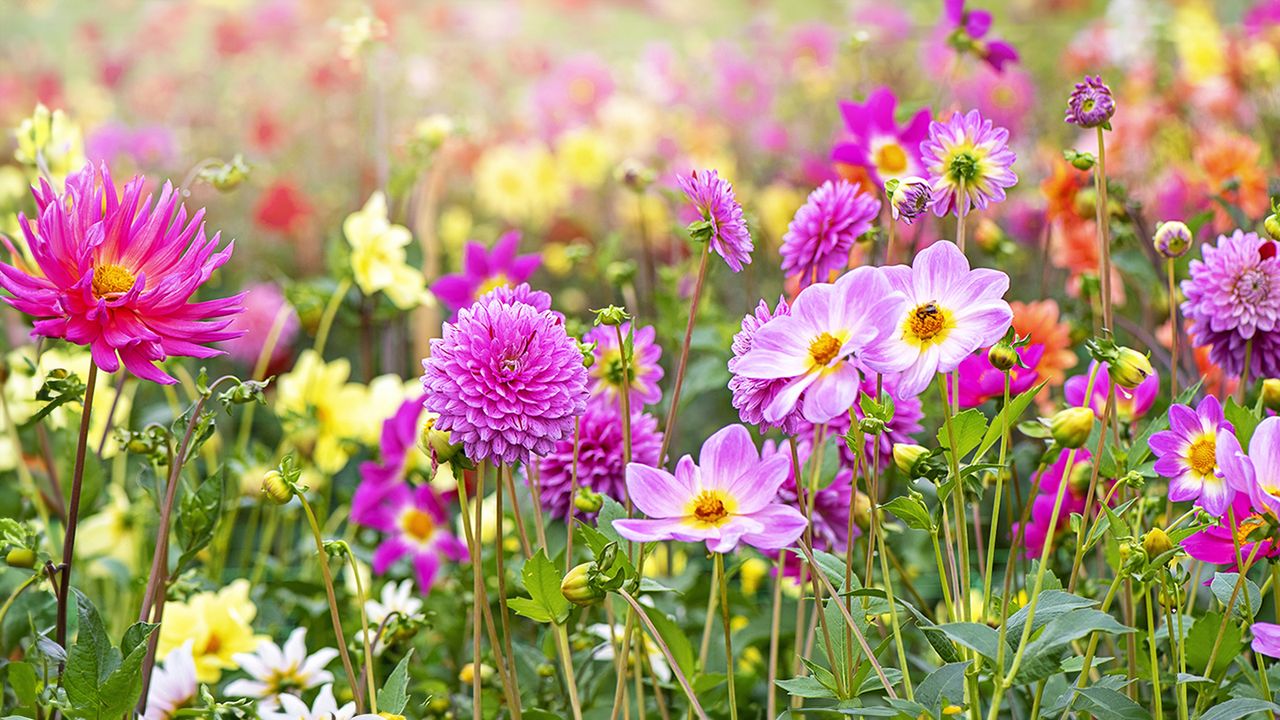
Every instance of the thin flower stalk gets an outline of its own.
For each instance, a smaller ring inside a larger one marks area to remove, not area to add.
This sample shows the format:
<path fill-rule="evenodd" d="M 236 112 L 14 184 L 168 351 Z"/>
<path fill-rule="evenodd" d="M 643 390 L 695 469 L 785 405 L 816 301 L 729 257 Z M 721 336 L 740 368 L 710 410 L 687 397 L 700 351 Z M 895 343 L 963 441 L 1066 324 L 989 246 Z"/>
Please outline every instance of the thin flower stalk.
<path fill-rule="evenodd" d="M 663 427 L 664 434 L 658 462 L 664 464 L 671 441 L 675 433 L 675 425 L 682 386 L 686 372 L 694 327 L 703 287 L 707 274 L 711 250 L 710 243 L 706 243 L 702 254 L 690 304 L 689 316 L 683 340 L 669 407 Z"/>

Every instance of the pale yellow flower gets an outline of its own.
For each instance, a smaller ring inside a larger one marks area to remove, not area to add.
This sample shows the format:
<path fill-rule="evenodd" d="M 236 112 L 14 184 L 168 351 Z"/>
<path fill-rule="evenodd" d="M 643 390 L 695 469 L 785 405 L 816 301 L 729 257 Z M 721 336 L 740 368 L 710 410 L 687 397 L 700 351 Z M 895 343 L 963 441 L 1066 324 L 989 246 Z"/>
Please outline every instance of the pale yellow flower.
<path fill-rule="evenodd" d="M 385 196 L 380 192 L 374 192 L 361 210 L 348 216 L 343 223 L 343 231 L 351 248 L 350 261 L 357 285 L 366 296 L 382 291 L 399 309 L 411 309 L 429 299 L 422 273 L 407 264 L 405 247 L 413 240 L 409 229 L 389 221 Z"/>
<path fill-rule="evenodd" d="M 591 189 L 598 187 L 608 176 L 615 161 L 607 140 L 597 131 L 587 128 L 581 128 L 567 132 L 559 138 L 556 148 L 556 159 L 561 172 L 565 178 L 580 186 Z"/>
<path fill-rule="evenodd" d="M 1192 83 L 1199 83 L 1222 74 L 1226 68 L 1225 49 L 1227 45 L 1211 5 L 1203 0 L 1189 0 L 1178 6 L 1174 13 L 1171 31 L 1173 41 L 1187 77 Z"/>
<path fill-rule="evenodd" d="M 223 671 L 238 668 L 232 657 L 238 653 L 252 653 L 266 636 L 255 634 L 251 624 L 256 615 L 256 607 L 248 598 L 250 583 L 244 579 L 238 579 L 216 593 L 208 592 L 197 593 L 184 602 L 170 602 L 166 604 L 158 645 L 158 655 L 163 656 L 190 640 L 198 681 L 205 683 L 217 683 Z"/>
<path fill-rule="evenodd" d="M 23 346 L 9 352 L 5 357 L 10 372 L 2 386 L 14 424 L 22 425 L 47 404 L 37 399 L 36 395 L 52 370 L 61 369 L 77 374 L 83 380 L 87 378 L 91 360 L 90 352 L 80 347 L 62 344 L 52 344 L 43 351 L 36 365 L 35 346 Z M 118 402 L 114 402 L 116 392 L 114 380 L 117 376 L 99 372 L 96 391 L 98 399 L 90 419 L 90 434 L 94 447 L 108 429 L 108 408 L 115 404 L 113 427 L 128 427 L 135 384 L 126 387 Z M 78 426 L 82 409 L 80 402 L 69 402 L 54 410 L 41 421 L 53 430 Z M 119 444 L 109 434 L 103 449 L 103 458 L 116 456 Z M 13 462 L 15 458 L 0 459 L 0 466 Z M 6 427 L 3 415 L 0 415 L 0 431 Z"/>
<path fill-rule="evenodd" d="M 387 34 L 387 28 L 384 22 L 375 16 L 367 14 L 355 18 L 347 22 L 338 24 L 339 46 L 338 53 L 341 58 L 353 64 L 359 62 L 361 54 L 376 41 L 383 39 Z"/>
<path fill-rule="evenodd" d="M 797 189 L 785 183 L 775 182 L 763 188 L 758 194 L 756 206 L 761 224 L 766 233 L 775 243 L 780 241 L 796 212 L 804 203 L 805 195 Z"/>
<path fill-rule="evenodd" d="M 17 140 L 15 159 L 33 171 L 43 167 L 55 183 L 60 184 L 68 174 L 81 168 L 85 163 L 81 131 L 60 109 L 51 111 L 42 104 L 38 104 L 32 116 L 22 120 L 15 132 Z"/>
<path fill-rule="evenodd" d="M 132 511 L 132 505 L 124 488 L 118 484 L 112 484 L 107 488 L 108 502 L 93 514 L 80 522 L 77 533 L 76 554 L 82 558 L 99 560 L 106 559 L 113 560 L 133 571 L 138 561 L 138 530 Z M 89 565 L 90 576 L 103 577 L 110 573 L 101 563 L 94 562 Z"/>
<path fill-rule="evenodd" d="M 349 382 L 350 364 L 346 358 L 327 363 L 313 350 L 306 350 L 299 357 L 292 370 L 280 377 L 277 386 L 276 408 L 291 442 L 310 449 L 313 462 L 322 473 L 336 473 L 345 466 L 350 456 L 350 444 L 358 438 L 363 428 L 356 411 L 367 401 L 368 391 L 362 384 Z"/>
<path fill-rule="evenodd" d="M 445 249 L 452 254 L 459 254 L 465 243 L 472 234 L 474 226 L 474 221 L 470 211 L 463 205 L 452 205 L 444 209 L 440 216 L 438 231 L 440 240 Z"/>
<path fill-rule="evenodd" d="M 628 156 L 639 157 L 648 156 L 656 146 L 661 127 L 660 117 L 654 106 L 635 97 L 622 94 L 613 94 L 601 107 L 599 113 L 600 130 L 615 152 L 625 152 Z"/>
<path fill-rule="evenodd" d="M 476 165 L 474 178 L 477 201 L 486 210 L 513 224 L 542 224 L 564 207 L 568 200 L 568 189 L 558 171 L 553 157 L 547 149 L 539 145 L 502 144 L 492 147 L 484 153 Z"/>

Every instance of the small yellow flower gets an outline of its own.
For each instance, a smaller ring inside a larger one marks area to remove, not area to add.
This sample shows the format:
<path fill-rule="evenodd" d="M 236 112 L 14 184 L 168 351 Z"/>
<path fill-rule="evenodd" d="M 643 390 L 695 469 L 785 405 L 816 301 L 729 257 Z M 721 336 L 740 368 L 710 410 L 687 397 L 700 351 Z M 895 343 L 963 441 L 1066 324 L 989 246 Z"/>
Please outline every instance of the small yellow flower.
<path fill-rule="evenodd" d="M 277 385 L 276 408 L 291 444 L 310 449 L 313 461 L 321 473 L 334 473 L 342 469 L 351 455 L 348 443 L 359 435 L 361 428 L 354 411 L 366 404 L 368 392 L 361 384 L 348 382 L 351 364 L 345 358 L 326 363 L 314 350 L 307 350 L 300 355 L 292 370 L 281 376 Z"/>
<path fill-rule="evenodd" d="M 187 641 L 191 641 L 197 679 L 204 683 L 217 683 L 223 671 L 239 667 L 233 659 L 236 654 L 253 652 L 265 637 L 254 633 L 251 624 L 256 615 L 256 607 L 249 599 L 249 581 L 239 578 L 217 593 L 207 592 L 197 593 L 184 602 L 171 602 L 166 604 L 164 617 L 160 631 L 158 653 L 162 657 Z"/>
<path fill-rule="evenodd" d="M 741 586 L 744 594 L 751 595 L 758 591 L 764 578 L 768 576 L 772 566 L 762 558 L 752 557 L 743 562 L 740 569 Z"/>
<path fill-rule="evenodd" d="M 503 144 L 492 147 L 484 153 L 476 165 L 474 179 L 477 200 L 481 207 L 507 221 L 516 224 L 542 224 L 564 207 L 568 200 L 568 189 L 558 171 L 555 160 L 549 151 L 540 145 Z"/>
<path fill-rule="evenodd" d="M 761 224 L 767 234 L 775 243 L 780 241 L 796 211 L 804 204 L 805 196 L 799 190 L 785 183 L 775 182 L 763 188 L 758 194 L 757 203 Z"/>
<path fill-rule="evenodd" d="M 606 140 L 596 131 L 584 128 L 570 131 L 561 136 L 556 147 L 556 158 L 559 169 L 563 176 L 572 182 L 585 188 L 593 189 L 597 187 L 606 179 L 614 162 L 613 155 Z"/>
<path fill-rule="evenodd" d="M 38 104 L 32 116 L 23 120 L 16 129 L 17 145 L 15 159 L 33 171 L 46 170 L 55 184 L 60 184 L 68 174 L 81 168 L 85 162 L 81 131 L 60 109 L 51 111 L 42 104 Z"/>
<path fill-rule="evenodd" d="M 128 569 L 136 568 L 138 560 L 138 531 L 131 511 L 132 505 L 123 487 L 118 484 L 112 484 L 107 489 L 108 503 L 79 524 L 78 541 L 75 548 L 78 555 L 84 558 L 115 560 Z M 99 562 L 89 564 L 89 574 L 96 577 L 108 577 L 111 571 Z"/>
<path fill-rule="evenodd" d="M 423 274 L 407 264 L 405 247 L 413 240 L 409 229 L 389 222 L 385 196 L 380 192 L 374 192 L 361 210 L 348 216 L 343 224 L 343 231 L 351 248 L 350 260 L 357 285 L 366 296 L 382 291 L 399 309 L 410 309 L 429 300 Z"/>

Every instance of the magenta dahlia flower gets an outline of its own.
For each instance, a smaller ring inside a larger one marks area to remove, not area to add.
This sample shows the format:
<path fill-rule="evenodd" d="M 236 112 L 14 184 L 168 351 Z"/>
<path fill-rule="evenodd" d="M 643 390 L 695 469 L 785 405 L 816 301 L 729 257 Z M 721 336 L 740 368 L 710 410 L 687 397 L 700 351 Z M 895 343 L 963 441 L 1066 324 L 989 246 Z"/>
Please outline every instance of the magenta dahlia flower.
<path fill-rule="evenodd" d="M 959 406 L 963 408 L 976 407 L 989 400 L 1003 397 L 1006 373 L 992 365 L 985 351 L 967 356 L 956 369 L 959 376 Z M 1017 348 L 1016 352 L 1022 363 L 1009 370 L 1009 390 L 1011 397 L 1032 388 L 1040 377 L 1037 367 L 1043 357 L 1044 345 L 1032 344 Z M 950 396 L 951 386 L 947 388 Z"/>
<path fill-rule="evenodd" d="M 1086 448 L 1079 448 L 1075 453 L 1070 476 L 1064 479 L 1069 451 L 1063 450 L 1055 462 L 1033 477 L 1033 483 L 1039 490 L 1033 502 L 1030 520 L 1025 529 L 1024 551 L 1028 557 L 1039 557 L 1047 540 L 1069 526 L 1071 515 L 1084 512 L 1092 471 L 1091 454 Z M 1053 518 L 1053 508 L 1060 485 L 1064 481 L 1069 483 L 1058 518 L 1057 526 L 1051 529 L 1048 524 Z M 1109 487 L 1112 481 L 1099 479 L 1100 486 Z M 1014 523 L 1013 530 L 1015 535 L 1021 531 L 1018 523 Z"/>
<path fill-rule="evenodd" d="M 706 227 L 707 239 L 712 250 L 722 257 L 734 272 L 739 272 L 745 264 L 750 264 L 753 245 L 741 208 L 735 197 L 734 190 L 728 181 L 719 177 L 715 170 L 694 171 L 677 177 L 677 181 L 680 188 L 693 205 Z"/>
<path fill-rule="evenodd" d="M 896 383 L 897 391 L 908 396 L 917 395 L 926 389 L 936 374 L 954 371 L 963 360 L 979 348 L 990 346 L 1002 338 L 1012 322 L 1012 310 L 1003 297 L 1010 285 L 1006 273 L 989 269 L 971 269 L 967 258 L 953 242 L 939 241 L 918 253 L 911 268 L 900 264 L 882 269 L 892 288 L 906 296 L 907 302 L 899 306 L 890 321 L 893 328 L 884 341 L 886 354 L 907 363 Z"/>
<path fill-rule="evenodd" d="M 1257 426 L 1250 440 L 1248 454 L 1244 453 L 1239 440 L 1231 433 L 1219 434 L 1216 458 L 1225 481 L 1238 492 L 1247 493 L 1255 510 L 1273 515 L 1280 515 L 1280 416 L 1273 416 L 1265 419 Z"/>
<path fill-rule="evenodd" d="M 177 381 L 155 364 L 173 356 L 211 358 L 224 352 L 206 345 L 239 337 L 243 332 L 229 328 L 234 316 L 241 311 L 242 295 L 192 303 L 192 295 L 232 256 L 233 241 L 217 252 L 220 234 L 206 239 L 203 208 L 190 217 L 170 184 L 166 183 L 153 207 L 150 195 L 143 197 L 145 179 L 139 175 L 128 182 L 119 196 L 105 164 L 95 170 L 91 165 L 68 177 L 61 197 L 46 180 L 32 190 L 38 207 L 35 226 L 21 213 L 18 219 L 30 254 L 29 258 L 4 239 L 15 264 L 0 263 L 0 286 L 12 294 L 4 301 L 35 318 L 33 335 L 61 339 L 90 348 L 95 366 L 109 374 L 123 366 L 139 378 L 169 385 Z"/>
<path fill-rule="evenodd" d="M 364 461 L 359 468 L 362 483 L 361 488 L 371 484 L 388 486 L 404 479 L 409 469 L 419 436 L 419 421 L 424 411 L 423 398 L 419 396 L 403 402 L 393 415 L 384 422 L 381 429 L 379 448 L 379 461 Z"/>
<path fill-rule="evenodd" d="M 513 230 L 502 235 L 489 251 L 479 242 L 469 242 L 465 245 L 462 272 L 443 276 L 432 284 L 431 292 L 450 309 L 455 312 L 469 305 L 495 288 L 518 285 L 526 281 L 540 266 L 540 257 L 536 254 L 516 255 L 522 234 Z"/>
<path fill-rule="evenodd" d="M 521 282 L 517 285 L 498 285 L 480 297 L 497 299 L 505 304 L 521 303 L 529 305 L 540 311 L 546 311 L 551 309 L 551 296 L 543 291 L 534 290 L 526 283 Z"/>
<path fill-rule="evenodd" d="M 632 409 L 639 409 L 641 404 L 653 404 L 661 401 L 662 393 L 658 384 L 664 376 L 664 371 L 660 364 L 662 349 L 655 342 L 655 330 L 651 325 L 637 329 L 632 339 L 632 347 L 626 368 L 626 377 L 629 389 L 629 401 Z M 596 344 L 593 350 L 594 360 L 589 372 L 593 380 L 591 390 L 593 395 L 608 398 L 611 403 L 616 405 L 621 393 L 623 377 L 623 365 L 617 330 L 611 326 L 596 326 L 586 333 L 584 341 Z M 620 325 L 622 336 L 626 337 L 631 328 L 631 322 Z"/>
<path fill-rule="evenodd" d="M 762 433 L 776 427 L 781 429 L 785 434 L 792 435 L 803 419 L 799 401 L 793 410 L 777 420 L 772 422 L 765 418 L 764 409 L 790 383 L 788 378 L 760 379 L 744 376 L 737 371 L 742 359 L 752 349 L 754 337 L 758 329 L 773 318 L 790 314 L 790 307 L 784 298 L 780 297 L 775 310 L 771 311 L 765 299 L 760 301 L 754 313 L 747 314 L 742 320 L 741 329 L 734 337 L 732 343 L 733 356 L 728 360 L 728 369 L 732 376 L 728 384 L 732 397 L 732 406 L 738 410 L 743 423 L 759 426 Z"/>
<path fill-rule="evenodd" d="M 1236 523 L 1233 529 L 1227 512 L 1219 517 L 1217 523 L 1194 533 L 1183 540 L 1182 546 L 1189 556 L 1202 562 L 1235 568 L 1237 564 L 1237 546 L 1242 557 L 1248 557 L 1254 553 L 1254 542 L 1247 540 L 1254 531 L 1266 525 L 1268 520 L 1264 512 L 1255 509 L 1246 493 L 1238 491 L 1231 506 Z M 1276 547 L 1273 540 L 1265 539 L 1257 552 L 1257 558 L 1273 558 L 1280 554 L 1280 548 Z"/>
<path fill-rule="evenodd" d="M 620 407 L 615 403 L 607 403 L 596 400 L 589 403 L 579 422 L 577 468 L 577 486 L 620 501 L 626 499 L 626 480 L 623 453 L 622 416 Z M 570 516 L 575 452 L 573 436 L 571 432 L 568 437 L 556 442 L 553 450 L 539 461 L 542 507 L 552 516 L 566 519 Z M 632 410 L 630 427 L 632 458 L 634 462 L 656 466 L 664 435 L 657 428 L 657 420 L 651 415 L 637 410 Z"/>
<path fill-rule="evenodd" d="M 844 180 L 826 181 L 812 192 L 805 203 L 796 213 L 782 239 L 781 252 L 783 273 L 789 276 L 799 276 L 801 286 L 827 281 L 832 273 L 843 271 L 849 265 L 849 253 L 857 239 L 871 228 L 879 214 L 881 205 L 879 199 Z"/>
<path fill-rule="evenodd" d="M 459 562 L 467 557 L 466 547 L 449 530 L 449 518 L 443 503 L 430 485 L 413 486 L 404 482 L 395 482 L 383 493 L 362 495 L 358 490 L 352 501 L 352 516 L 358 524 L 378 530 L 384 537 L 374 552 L 371 563 L 374 573 L 382 575 L 405 556 L 411 557 L 419 589 L 427 594 L 433 585 L 442 562 Z"/>
<path fill-rule="evenodd" d="M 967 0 L 944 0 L 944 9 L 945 17 L 952 30 L 951 44 L 974 53 L 997 72 L 1002 72 L 1006 63 L 1015 62 L 1020 58 L 1017 52 L 1008 42 L 986 37 L 992 24 L 992 16 L 990 12 L 982 10 L 970 10 L 965 7 Z"/>
<path fill-rule="evenodd" d="M 300 323 L 297 313 L 289 303 L 278 285 L 268 282 L 248 286 L 242 299 L 243 311 L 235 316 L 228 329 L 240 332 L 244 335 L 221 342 L 222 346 L 231 358 L 249 367 L 255 365 L 275 324 L 280 323 L 274 347 L 268 365 L 268 372 L 287 360 L 300 328 Z"/>
<path fill-rule="evenodd" d="M 922 174 L 924 168 L 920 153 L 920 143 L 927 137 L 930 115 L 928 108 L 919 110 L 903 125 L 898 124 L 896 118 L 897 98 L 889 87 L 879 87 L 869 93 L 863 103 L 842 101 L 838 104 L 848 136 L 833 148 L 831 157 L 834 161 L 865 169 L 874 181 L 882 187 L 887 180 Z"/>
<path fill-rule="evenodd" d="M 955 113 L 947 123 L 934 122 L 929 125 L 929 138 L 919 146 L 933 191 L 932 203 L 935 214 L 941 217 L 950 213 L 965 215 L 973 208 L 984 209 L 988 204 L 1005 200 L 1005 189 L 1015 185 L 1018 179 L 1012 168 L 1017 156 L 1008 146 L 1009 135 L 1007 129 L 994 127 L 992 121 L 983 119 L 976 109 L 965 114 Z"/>
<path fill-rule="evenodd" d="M 1243 373 L 1246 345 L 1250 345 L 1250 373 L 1256 377 L 1280 376 L 1280 259 L 1277 255 L 1280 244 L 1268 238 L 1237 230 L 1230 236 L 1219 236 L 1217 245 L 1203 245 L 1203 260 L 1191 260 L 1188 278 L 1180 284 L 1186 299 L 1180 308 L 1192 322 L 1190 333 L 1198 346 L 1210 345 L 1210 359 L 1228 373 L 1239 375 Z"/>
<path fill-rule="evenodd" d="M 614 520 L 614 527 L 624 538 L 639 542 L 674 540 L 684 542 L 705 542 L 709 552 L 729 553 L 742 542 L 763 550 L 784 548 L 796 542 L 808 523 L 796 508 L 775 502 L 776 497 L 789 472 L 790 460 L 786 455 L 775 455 L 762 459 L 745 427 L 731 424 L 711 436 L 702 446 L 699 466 L 687 455 L 681 458 L 673 475 L 661 469 L 636 463 L 629 464 L 626 469 L 626 484 L 632 501 L 648 518 Z"/>
<path fill-rule="evenodd" d="M 424 360 L 425 407 L 439 416 L 435 427 L 451 432 L 453 442 L 462 444 L 467 457 L 477 462 L 489 459 L 508 463 L 551 452 L 556 442 L 572 432 L 573 419 L 585 411 L 587 396 L 587 372 L 576 342 L 566 334 L 562 321 L 556 314 L 520 302 L 506 304 L 497 298 L 487 298 L 459 311 L 456 321 L 444 324 L 442 337 L 431 341 L 431 356 Z"/>
<path fill-rule="evenodd" d="M 1069 378 L 1064 385 L 1064 397 L 1070 405 L 1078 407 L 1089 406 L 1100 419 L 1103 415 L 1109 391 L 1110 378 L 1107 365 L 1104 363 L 1096 372 L 1092 390 L 1092 396 L 1086 400 L 1085 392 L 1089 385 L 1089 376 L 1094 374 L 1094 368 L 1097 363 L 1092 361 L 1086 373 Z M 1125 422 L 1131 422 L 1144 416 L 1150 410 L 1159 392 L 1159 374 L 1154 372 L 1132 391 L 1116 384 L 1115 389 L 1116 394 L 1113 410 L 1118 418 Z"/>
<path fill-rule="evenodd" d="M 918 177 L 913 176 L 902 179 L 893 192 L 890 204 L 893 220 L 900 220 L 909 226 L 927 211 L 932 202 L 932 188 L 928 180 Z"/>
<path fill-rule="evenodd" d="M 905 369 L 912 358 L 903 353 L 890 353 L 885 339 L 894 333 L 905 300 L 901 293 L 894 292 L 882 271 L 869 265 L 853 269 L 832 284 L 825 283 L 808 286 L 797 297 L 789 313 L 776 315 L 755 332 L 750 351 L 736 360 L 735 373 L 744 377 L 759 380 L 787 380 L 763 408 L 764 420 L 777 424 L 799 407 L 805 420 L 821 424 L 847 412 L 858 398 L 862 370 L 894 374 Z"/>
<path fill-rule="evenodd" d="M 1224 516 L 1236 493 L 1219 474 L 1216 452 L 1219 438 L 1226 434 L 1234 434 L 1234 427 L 1225 419 L 1221 403 L 1212 395 L 1207 395 L 1194 410 L 1185 405 L 1172 404 L 1168 412 L 1170 429 L 1150 435 L 1149 448 L 1158 459 L 1154 466 L 1154 471 L 1169 480 L 1169 498 L 1176 502 L 1196 500 L 1207 512 L 1217 516 Z"/>
<path fill-rule="evenodd" d="M 1065 115 L 1065 122 L 1085 128 L 1094 128 L 1107 125 L 1115 112 L 1116 106 L 1110 88 L 1097 76 L 1086 76 L 1083 82 L 1076 84 L 1068 100 L 1068 105 Z"/>

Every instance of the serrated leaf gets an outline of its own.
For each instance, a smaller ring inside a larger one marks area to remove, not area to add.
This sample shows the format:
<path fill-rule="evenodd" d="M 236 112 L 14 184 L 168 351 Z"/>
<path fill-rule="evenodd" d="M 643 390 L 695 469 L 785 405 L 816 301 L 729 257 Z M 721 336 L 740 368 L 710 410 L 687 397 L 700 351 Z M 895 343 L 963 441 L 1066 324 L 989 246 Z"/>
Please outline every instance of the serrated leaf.
<path fill-rule="evenodd" d="M 195 556 L 207 546 L 212 539 L 217 523 L 220 518 L 224 492 L 223 473 L 219 470 L 211 474 L 196 488 L 195 492 L 188 494 L 181 502 L 174 530 L 176 538 L 183 551 L 178 562 L 178 573 L 194 564 Z"/>
<path fill-rule="evenodd" d="M 910 528 L 918 530 L 930 531 L 934 526 L 927 507 L 922 500 L 906 496 L 898 496 L 880 506 L 888 510 L 901 520 Z"/>
<path fill-rule="evenodd" d="M 939 715 L 943 702 L 955 702 L 962 699 L 964 694 L 964 673 L 973 662 L 969 661 L 948 663 L 934 671 L 919 684 L 914 693 L 915 699 L 934 715 Z"/>
<path fill-rule="evenodd" d="M 1059 590 L 1041 590 L 1032 624 L 1033 632 L 1042 627 L 1052 620 L 1070 611 L 1095 606 L 1098 602 Z M 1015 638 L 1020 638 L 1030 609 L 1029 605 L 1020 608 L 1006 620 L 1007 628 L 1006 635 L 1013 643 Z"/>
<path fill-rule="evenodd" d="M 408 701 L 408 664 L 413 654 L 413 648 L 410 648 L 406 654 L 398 663 L 377 694 L 378 705 L 380 710 L 395 715 L 401 715 Z"/>
<path fill-rule="evenodd" d="M 964 458 L 968 453 L 976 448 L 982 440 L 987 429 L 987 419 L 978 408 L 970 408 L 952 417 L 951 427 L 954 432 L 954 448 L 958 453 L 957 458 Z M 953 448 L 952 439 L 945 422 L 936 435 L 940 446 L 949 454 Z"/>
<path fill-rule="evenodd" d="M 1016 680 L 1022 684 L 1044 679 L 1060 671 L 1061 660 L 1072 642 L 1095 632 L 1122 634 L 1135 631 L 1115 620 L 1112 616 L 1099 610 L 1090 608 L 1068 611 L 1046 624 L 1038 637 L 1031 641 L 1024 654 L 1024 662 L 1017 672 Z"/>
<path fill-rule="evenodd" d="M 1188 669 L 1202 673 L 1206 667 L 1214 644 L 1219 643 L 1220 647 L 1214 661 L 1214 666 L 1206 675 L 1217 678 L 1243 650 L 1242 632 L 1240 626 L 1234 621 L 1224 622 L 1222 614 L 1216 612 L 1209 612 L 1196 620 L 1187 635 L 1187 639 L 1184 645 Z M 1218 634 L 1222 634 L 1222 639 L 1218 642 Z"/>
<path fill-rule="evenodd" d="M 997 657 L 999 646 L 999 636 L 996 630 L 984 624 L 968 622 L 955 622 L 935 626 L 936 630 L 942 633 L 962 646 L 974 651 L 993 662 Z M 1009 665 L 1013 653 L 1005 652 L 1005 666 Z"/>
<path fill-rule="evenodd" d="M 1228 398 L 1223 408 L 1223 413 L 1226 420 L 1234 426 L 1236 436 L 1242 447 L 1248 448 L 1251 438 L 1260 420 L 1250 409 L 1243 407 L 1233 398 Z"/>
<path fill-rule="evenodd" d="M 837 696 L 829 689 L 813 677 L 805 676 L 780 680 L 776 680 L 775 684 L 794 697 L 814 699 L 833 699 Z"/>
<path fill-rule="evenodd" d="M 1240 592 L 1236 593 L 1235 602 L 1232 608 L 1232 613 L 1247 618 L 1255 617 L 1261 607 L 1262 601 L 1261 592 L 1258 586 L 1251 580 L 1246 577 L 1244 581 L 1244 585 Z M 1230 602 L 1237 583 L 1240 577 L 1238 573 L 1217 572 L 1214 576 L 1211 583 L 1211 591 L 1225 609 Z M 1245 603 L 1247 597 L 1249 613 L 1245 616 Z"/>
<path fill-rule="evenodd" d="M 613 521 L 629 517 L 624 506 L 605 494 L 601 508 L 597 514 L 597 529 L 607 540 L 618 543 L 621 548 L 629 547 L 630 542 L 622 538 L 613 527 Z"/>
<path fill-rule="evenodd" d="M 563 623 L 570 613 L 571 606 L 560 590 L 562 575 L 546 554 L 544 548 L 540 550 L 527 561 L 522 569 L 522 578 L 526 589 L 530 594 L 532 603 L 541 609 L 544 620 L 516 609 L 516 611 L 539 622 L 548 622 Z"/>
<path fill-rule="evenodd" d="M 540 623 L 548 623 L 552 622 L 553 618 L 546 609 L 540 604 L 528 598 L 516 597 L 508 600 L 508 605 L 511 610 L 517 614 Z"/>
<path fill-rule="evenodd" d="M 1113 689 L 1104 687 L 1087 687 L 1085 688 L 1076 688 L 1075 692 L 1079 695 L 1076 705 L 1082 709 L 1089 711 L 1100 720 L 1151 720 L 1150 714 L 1143 708 L 1132 701 L 1125 695 Z"/>
<path fill-rule="evenodd" d="M 1280 705 L 1255 698 L 1236 698 L 1217 704 L 1209 709 L 1201 716 L 1200 720 L 1238 720 L 1257 713 L 1272 713 L 1280 711 Z"/>

